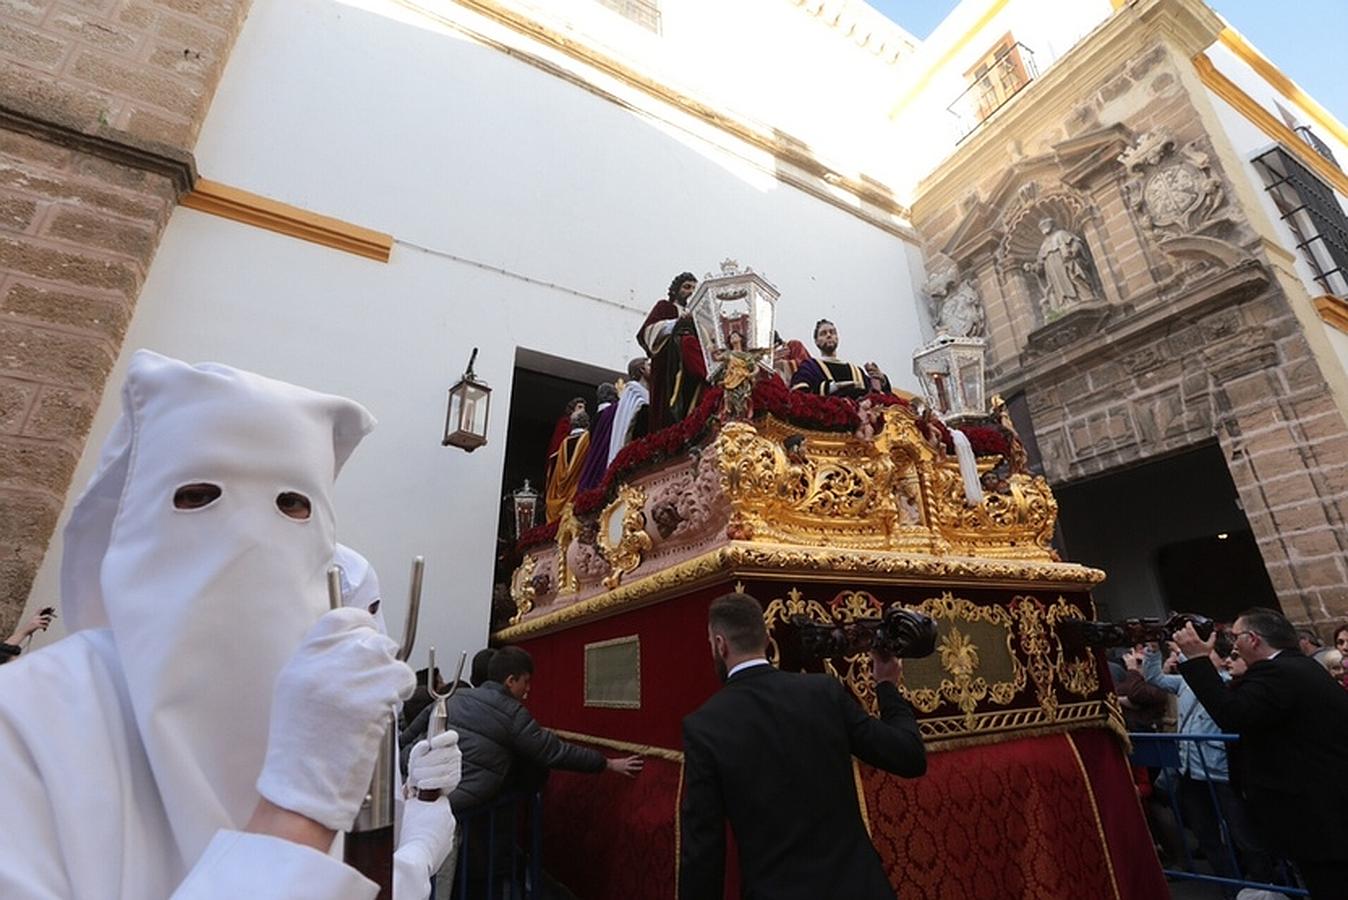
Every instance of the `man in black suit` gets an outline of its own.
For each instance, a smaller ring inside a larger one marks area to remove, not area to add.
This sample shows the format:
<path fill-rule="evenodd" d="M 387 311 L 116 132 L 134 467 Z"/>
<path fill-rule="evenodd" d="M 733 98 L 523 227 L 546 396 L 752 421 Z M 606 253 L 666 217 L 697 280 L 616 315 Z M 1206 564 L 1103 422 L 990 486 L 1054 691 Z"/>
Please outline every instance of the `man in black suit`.
<path fill-rule="evenodd" d="M 681 809 L 680 900 L 720 900 L 724 892 L 725 822 L 728 818 L 738 846 L 743 898 L 870 900 L 895 896 L 861 818 L 851 756 L 907 778 L 925 773 L 926 757 L 913 712 L 896 687 L 902 670 L 899 659 L 871 657 L 882 719 L 870 718 L 835 678 L 825 675 L 780 672 L 765 659 L 767 639 L 760 603 L 746 594 L 734 593 L 715 599 L 709 611 L 709 637 L 714 663 L 726 686 L 684 720 L 684 793 Z"/>
<path fill-rule="evenodd" d="M 1294 860 L 1313 899 L 1348 897 L 1348 793 L 1348 694 L 1314 661 L 1298 652 L 1298 636 L 1288 620 L 1276 611 L 1256 607 L 1243 613 L 1232 627 L 1236 651 L 1248 665 L 1247 673 L 1229 688 L 1223 684 L 1207 656 L 1213 642 L 1200 639 L 1190 623 L 1173 637 L 1186 658 L 1179 671 L 1221 730 L 1241 734 L 1243 782 L 1250 810 L 1270 847 Z"/>

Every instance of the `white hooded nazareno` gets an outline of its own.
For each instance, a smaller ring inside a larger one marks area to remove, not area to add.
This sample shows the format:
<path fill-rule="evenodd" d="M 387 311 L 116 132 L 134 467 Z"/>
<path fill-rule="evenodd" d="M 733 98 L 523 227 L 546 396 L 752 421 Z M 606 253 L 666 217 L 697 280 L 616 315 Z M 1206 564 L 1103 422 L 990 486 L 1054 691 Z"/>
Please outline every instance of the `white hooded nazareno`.
<path fill-rule="evenodd" d="M 267 757 L 270 702 L 278 673 L 327 608 L 325 574 L 334 557 L 333 481 L 374 420 L 359 404 L 215 364 L 193 366 L 140 350 L 131 361 L 123 392 L 124 413 L 106 444 L 96 474 L 70 514 L 61 569 L 62 603 L 70 637 L 0 669 L 0 780 L 7 795 L 0 809 L 0 896 L 33 898 L 280 897 L 372 898 L 374 886 L 338 860 L 289 841 L 241 832 L 260 796 L 255 785 Z M 175 506 L 175 493 L 192 484 L 212 485 L 215 499 L 190 510 Z M 308 517 L 286 516 L 277 499 L 298 494 L 308 503 Z"/>

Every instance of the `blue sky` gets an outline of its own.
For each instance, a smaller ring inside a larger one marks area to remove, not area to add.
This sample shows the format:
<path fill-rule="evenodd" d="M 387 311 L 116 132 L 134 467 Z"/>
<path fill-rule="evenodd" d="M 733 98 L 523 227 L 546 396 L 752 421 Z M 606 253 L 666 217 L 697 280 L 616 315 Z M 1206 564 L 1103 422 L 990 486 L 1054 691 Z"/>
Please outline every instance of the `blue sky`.
<path fill-rule="evenodd" d="M 1268 58 L 1341 121 L 1348 121 L 1348 80 L 1342 73 L 1339 54 L 1343 52 L 1338 27 L 1348 16 L 1348 3 L 1340 0 L 1206 0 Z M 867 0 L 870 4 L 920 39 L 926 37 L 956 4 L 955 0 Z"/>

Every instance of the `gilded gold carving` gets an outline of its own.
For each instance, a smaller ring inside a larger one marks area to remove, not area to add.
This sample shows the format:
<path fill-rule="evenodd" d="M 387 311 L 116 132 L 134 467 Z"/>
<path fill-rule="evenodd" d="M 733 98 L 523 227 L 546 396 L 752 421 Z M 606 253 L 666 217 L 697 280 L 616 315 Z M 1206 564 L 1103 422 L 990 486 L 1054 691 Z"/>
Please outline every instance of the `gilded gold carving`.
<path fill-rule="evenodd" d="M 962 711 L 971 730 L 978 703 L 988 699 L 999 705 L 1009 704 L 1025 684 L 1025 671 L 1012 649 L 1011 617 L 1003 607 L 977 604 L 946 591 L 939 597 L 927 599 L 913 608 L 939 621 L 951 623 L 950 627 L 943 629 L 938 648 L 943 670 L 951 677 L 944 677 L 935 688 L 905 688 L 905 695 L 922 712 L 933 712 L 944 702 L 950 702 Z M 986 676 L 977 672 L 981 662 L 978 647 L 967 634 L 954 626 L 955 622 L 976 623 L 981 622 L 999 627 L 1005 631 L 1005 648 L 1011 667 L 1012 679 L 989 681 Z"/>
<path fill-rule="evenodd" d="M 780 577 L 842 576 L 854 581 L 875 580 L 890 584 L 936 582 L 1012 587 L 1029 585 L 1085 589 L 1103 580 L 1104 572 L 1075 564 L 1031 561 L 1025 562 L 831 549 L 732 542 L 604 593 L 565 605 L 494 633 L 497 640 L 509 642 L 557 630 L 686 591 L 721 575 Z"/>
<path fill-rule="evenodd" d="M 613 589 L 620 584 L 624 575 L 631 572 L 640 565 L 644 553 L 650 550 L 653 541 L 645 529 L 645 495 L 641 490 L 631 485 L 623 484 L 615 499 L 602 513 L 599 522 L 598 540 L 604 555 L 611 567 L 611 573 L 602 580 L 606 588 Z M 612 541 L 615 525 L 618 529 L 619 538 L 616 542 Z M 621 519 L 617 522 L 612 521 L 615 516 Z"/>
<path fill-rule="evenodd" d="M 723 426 L 715 446 L 724 490 L 732 504 L 732 537 L 748 540 L 932 553 L 952 553 L 1018 559 L 1052 559 L 1051 540 L 1058 508 L 1045 479 L 1019 474 L 1011 476 L 1006 493 L 989 493 L 978 505 L 968 506 L 956 460 L 940 459 L 916 428 L 912 414 L 902 407 L 888 407 L 883 431 L 872 442 L 834 433 L 802 431 L 767 416 L 756 425 L 736 422 Z M 796 433 L 804 436 L 806 452 L 787 455 L 782 442 Z"/>
<path fill-rule="evenodd" d="M 934 526 L 949 543 L 953 552 L 1005 558 L 1034 559 L 1054 559 L 1050 545 L 1056 521 L 1057 503 L 1044 477 L 1019 474 L 1009 476 L 1007 492 L 986 492 L 982 502 L 972 506 L 966 504 L 963 481 L 956 462 L 952 460 L 933 467 L 933 478 L 936 501 L 933 505 Z"/>
<path fill-rule="evenodd" d="M 516 607 L 516 613 L 510 618 L 510 625 L 518 625 L 525 616 L 533 610 L 536 591 L 533 582 L 535 567 L 535 558 L 531 555 L 526 555 L 525 559 L 512 575 L 511 586 L 511 595 Z"/>
<path fill-rule="evenodd" d="M 577 573 L 572 569 L 568 561 L 568 550 L 572 542 L 580 536 L 580 523 L 574 514 L 572 504 L 568 503 L 562 511 L 555 540 L 558 551 L 556 584 L 558 596 L 576 592 L 579 584 Z"/>

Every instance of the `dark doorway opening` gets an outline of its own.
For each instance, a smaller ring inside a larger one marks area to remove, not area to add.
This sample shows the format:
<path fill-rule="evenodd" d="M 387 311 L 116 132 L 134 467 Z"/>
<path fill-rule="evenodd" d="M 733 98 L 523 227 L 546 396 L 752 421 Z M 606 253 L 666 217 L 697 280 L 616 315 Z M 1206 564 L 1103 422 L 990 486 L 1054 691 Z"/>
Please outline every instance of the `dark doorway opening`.
<path fill-rule="evenodd" d="M 570 400 L 583 397 L 590 414 L 594 415 L 596 387 L 600 384 L 617 380 L 619 373 L 521 348 L 517 351 L 510 398 L 497 537 L 496 585 L 492 629 L 499 627 L 501 595 L 517 562 L 514 552 L 516 533 L 510 494 L 527 482 L 540 494 L 537 524 L 543 524 L 542 497 L 545 487 L 548 444 L 557 421 Z"/>
<path fill-rule="evenodd" d="M 1243 530 L 1236 532 L 1226 532 L 1162 546 L 1157 553 L 1157 567 L 1167 604 L 1172 610 L 1199 611 L 1220 621 L 1231 622 L 1245 609 L 1252 606 L 1278 607 L 1276 597 L 1252 532 Z"/>
<path fill-rule="evenodd" d="M 1157 616 L 1169 611 L 1196 612 L 1226 621 L 1243 608 L 1261 604 L 1277 607 L 1275 595 L 1220 447 L 1215 441 L 1156 460 L 1054 489 L 1060 508 L 1060 528 L 1066 559 L 1105 569 L 1108 579 L 1093 592 L 1100 615 L 1106 617 Z"/>

